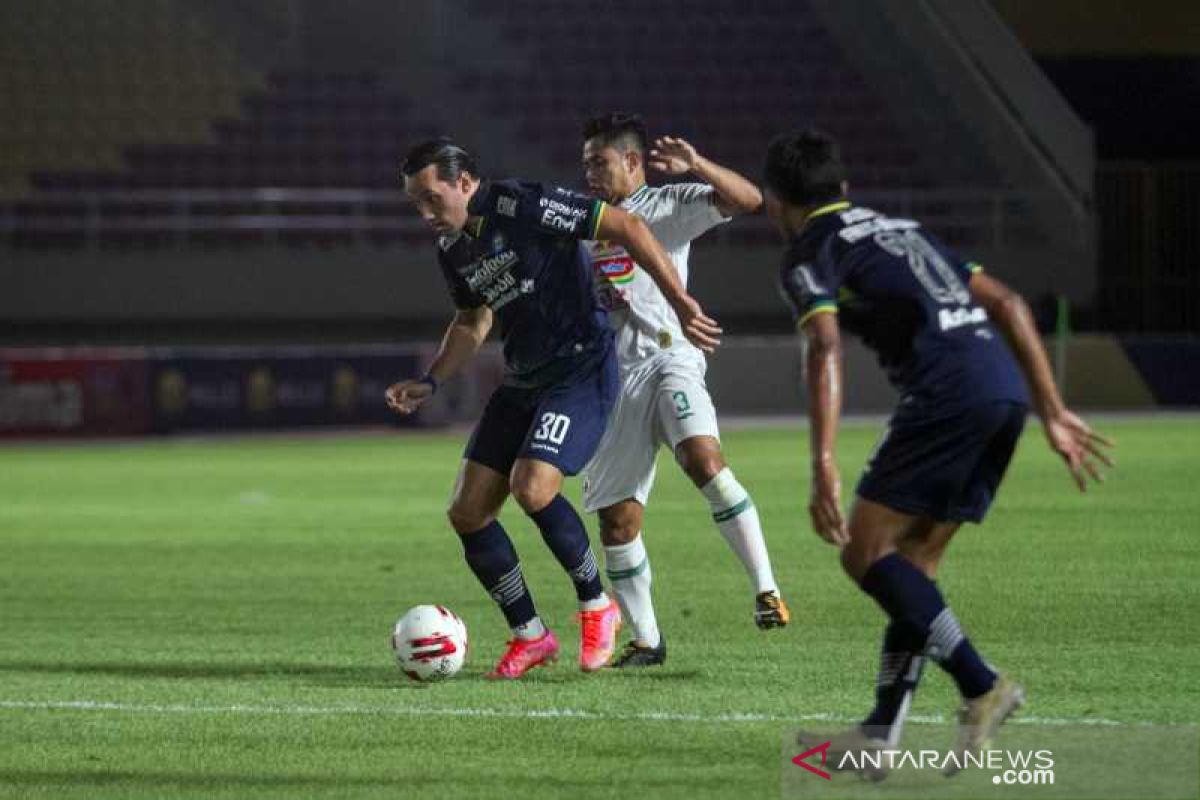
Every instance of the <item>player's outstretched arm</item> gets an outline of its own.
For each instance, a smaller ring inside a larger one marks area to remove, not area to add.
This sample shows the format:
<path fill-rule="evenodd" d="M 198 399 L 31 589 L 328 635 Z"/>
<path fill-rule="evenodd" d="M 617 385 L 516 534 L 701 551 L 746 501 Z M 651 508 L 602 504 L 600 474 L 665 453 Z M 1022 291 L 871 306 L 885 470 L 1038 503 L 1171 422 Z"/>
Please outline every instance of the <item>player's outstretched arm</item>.
<path fill-rule="evenodd" d="M 1053 378 L 1053 374 L 1030 310 L 1023 298 L 1000 281 L 980 272 L 972 276 L 970 286 L 971 293 L 1004 334 L 1020 365 L 1033 396 L 1035 410 L 1043 422 L 1044 432 L 1051 447 L 1062 456 L 1081 491 L 1086 490 L 1088 476 L 1100 483 L 1104 480 L 1100 465 L 1113 466 L 1113 462 L 1105 449 L 1113 446 L 1112 442 L 1092 429 L 1079 417 L 1066 407 Z"/>
<path fill-rule="evenodd" d="M 705 315 L 699 303 L 687 293 L 673 264 L 645 221 L 620 209 L 605 205 L 595 238 L 612 242 L 624 248 L 638 265 L 650 275 L 679 318 L 685 336 L 700 349 L 711 353 L 719 344 L 722 330 L 714 320 Z"/>
<path fill-rule="evenodd" d="M 475 309 L 459 310 L 448 327 L 438 351 L 425 376 L 397 383 L 389 387 L 385 395 L 388 406 L 399 414 L 405 415 L 413 413 L 436 392 L 437 387 L 454 376 L 468 362 L 474 357 L 490 331 L 493 323 L 493 313 L 486 305 Z"/>
<path fill-rule="evenodd" d="M 810 446 L 812 462 L 812 483 L 809 510 L 815 532 L 828 542 L 841 547 L 849 542 L 848 530 L 841 508 L 841 492 L 840 475 L 835 452 L 837 430 L 842 406 L 842 363 L 840 333 L 835 313 L 816 313 L 803 322 L 802 333 L 805 345 L 805 372 L 810 422 Z"/>
<path fill-rule="evenodd" d="M 756 185 L 738 173 L 704 157 L 688 142 L 681 138 L 665 136 L 657 139 L 649 154 L 648 165 L 654 169 L 670 175 L 678 175 L 690 172 L 714 188 L 716 195 L 716 206 L 725 217 L 756 212 L 763 204 L 762 194 Z"/>

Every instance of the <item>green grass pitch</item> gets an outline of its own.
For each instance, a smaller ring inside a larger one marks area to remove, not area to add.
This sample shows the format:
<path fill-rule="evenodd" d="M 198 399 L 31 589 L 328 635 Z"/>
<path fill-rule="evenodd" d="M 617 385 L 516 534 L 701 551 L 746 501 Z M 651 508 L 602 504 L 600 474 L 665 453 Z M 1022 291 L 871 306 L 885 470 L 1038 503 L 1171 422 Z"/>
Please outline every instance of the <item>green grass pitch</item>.
<path fill-rule="evenodd" d="M 460 435 L 208 440 L 0 447 L 0 797 L 296 797 L 309 795 L 403 797 L 771 797 L 779 792 L 782 734 L 803 718 L 853 719 L 870 705 L 882 615 L 840 572 L 835 551 L 812 535 L 807 522 L 807 434 L 796 428 L 729 431 L 726 454 L 761 511 L 776 571 L 795 618 L 789 628 L 762 634 L 751 624 L 752 594 L 743 572 L 708 518 L 705 502 L 664 457 L 645 523 L 658 610 L 671 650 L 666 667 L 634 674 L 578 672 L 573 592 L 529 521 L 510 507 L 504 513 L 540 611 L 564 641 L 564 660 L 517 683 L 484 682 L 508 631 L 465 565 L 443 513 L 463 441 Z M 1032 426 L 986 525 L 963 530 L 944 563 L 939 583 L 987 659 L 1017 675 L 1030 690 L 1027 725 L 1057 719 L 1176 723 L 1196 721 L 1200 542 L 1200 426 L 1194 416 L 1111 420 L 1101 426 L 1118 441 L 1118 467 L 1106 484 L 1082 496 Z M 426 602 L 445 603 L 466 619 L 472 638 L 472 656 L 461 675 L 441 685 L 411 684 L 394 666 L 388 644 L 391 623 L 409 606 Z M 848 425 L 842 432 L 841 461 L 848 492 L 880 426 Z M 949 679 L 931 668 L 913 713 L 947 716 L 956 704 Z"/>

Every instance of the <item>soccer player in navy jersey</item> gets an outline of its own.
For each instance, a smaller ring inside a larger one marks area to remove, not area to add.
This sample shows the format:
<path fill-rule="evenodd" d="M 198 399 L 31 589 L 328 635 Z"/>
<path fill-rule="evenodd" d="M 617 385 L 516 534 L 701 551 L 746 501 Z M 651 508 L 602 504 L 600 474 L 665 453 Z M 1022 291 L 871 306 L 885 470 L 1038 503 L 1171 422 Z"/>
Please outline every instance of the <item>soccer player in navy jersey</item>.
<path fill-rule="evenodd" d="M 670 260 L 642 220 L 596 199 L 532 182 L 482 179 L 472 155 L 444 137 L 419 144 L 410 151 L 401 168 L 406 192 L 438 236 L 438 260 L 457 311 L 425 376 L 390 386 L 387 403 L 400 414 L 412 413 L 473 357 L 497 319 L 507 368 L 503 383 L 491 397 L 467 445 L 447 516 L 460 536 L 467 563 L 505 616 L 514 636 L 490 677 L 512 679 L 558 656 L 559 642 L 538 616 L 512 542 L 496 517 L 510 493 L 540 530 L 544 540 L 573 581 L 579 603 L 581 631 L 580 667 L 588 672 L 602 668 L 611 657 L 621 619 L 619 607 L 605 595 L 585 527 L 572 505 L 560 493 L 564 477 L 577 474 L 596 450 L 619 389 L 613 338 L 593 283 L 591 261 L 582 241 L 601 238 L 618 242 L 641 262 L 679 315 L 686 337 L 707 351 L 717 346 L 720 330 L 686 292 Z"/>
<path fill-rule="evenodd" d="M 913 220 L 890 218 L 850 202 L 836 142 L 817 131 L 777 137 L 768 148 L 765 169 L 767 214 L 789 243 L 781 270 L 782 291 L 792 306 L 806 349 L 806 378 L 811 426 L 812 485 L 809 512 L 817 535 L 840 548 L 843 570 L 882 607 L 890 621 L 884 633 L 875 707 L 862 723 L 838 738 L 828 753 L 896 746 L 926 658 L 933 660 L 951 675 L 962 695 L 958 754 L 979 750 L 1024 699 L 1023 687 L 982 660 L 933 582 L 943 553 L 963 522 L 980 523 L 996 493 L 1022 430 L 1031 399 L 1050 446 L 1063 457 L 1080 490 L 1111 461 L 1103 449 L 1111 444 L 1063 405 L 1028 307 L 1021 297 L 973 263 L 959 258 Z M 835 443 L 842 393 L 839 323 L 874 351 L 901 399 L 859 481 L 848 520 L 843 518 Z"/>

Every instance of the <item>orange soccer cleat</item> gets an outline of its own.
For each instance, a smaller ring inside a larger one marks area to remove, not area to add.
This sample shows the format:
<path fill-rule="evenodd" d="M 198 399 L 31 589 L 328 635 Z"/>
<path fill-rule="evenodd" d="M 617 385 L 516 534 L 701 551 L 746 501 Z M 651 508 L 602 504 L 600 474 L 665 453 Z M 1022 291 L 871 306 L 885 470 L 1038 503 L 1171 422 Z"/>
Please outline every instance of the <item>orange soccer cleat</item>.
<path fill-rule="evenodd" d="M 585 673 L 600 670 L 608 664 L 615 648 L 617 634 L 621 626 L 621 612 L 616 602 L 610 601 L 606 607 L 593 611 L 580 611 L 578 617 L 581 627 L 581 644 L 579 660 L 580 667 Z"/>

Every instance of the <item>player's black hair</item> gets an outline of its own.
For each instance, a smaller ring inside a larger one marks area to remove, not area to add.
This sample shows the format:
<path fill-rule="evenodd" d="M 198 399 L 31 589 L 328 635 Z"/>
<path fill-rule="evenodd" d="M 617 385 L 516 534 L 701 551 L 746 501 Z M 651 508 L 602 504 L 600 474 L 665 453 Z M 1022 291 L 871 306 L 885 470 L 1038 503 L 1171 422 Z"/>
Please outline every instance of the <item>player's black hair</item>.
<path fill-rule="evenodd" d="M 843 196 L 843 184 L 846 179 L 838 145 L 833 138 L 812 128 L 796 133 L 782 134 L 773 139 L 768 147 L 764 172 L 764 183 L 780 198 L 791 205 L 804 206 L 837 200 Z"/>
<path fill-rule="evenodd" d="M 477 163 L 471 154 L 448 137 L 439 137 L 416 144 L 408 152 L 401 166 L 401 173 L 406 177 L 411 176 L 433 163 L 437 165 L 436 172 L 439 180 L 450 183 L 456 180 L 464 173 L 479 176 Z"/>
<path fill-rule="evenodd" d="M 649 149 L 647 128 L 641 115 L 618 112 L 610 112 L 587 119 L 582 128 L 583 141 L 588 141 L 598 137 L 601 144 L 615 147 L 626 152 L 631 146 L 644 155 Z"/>

